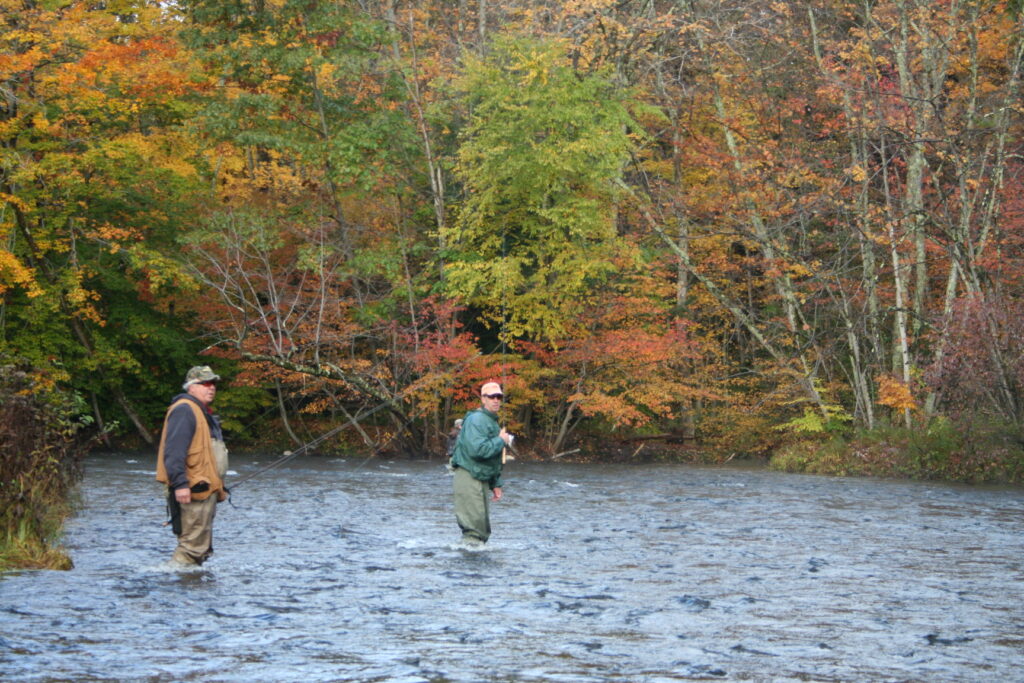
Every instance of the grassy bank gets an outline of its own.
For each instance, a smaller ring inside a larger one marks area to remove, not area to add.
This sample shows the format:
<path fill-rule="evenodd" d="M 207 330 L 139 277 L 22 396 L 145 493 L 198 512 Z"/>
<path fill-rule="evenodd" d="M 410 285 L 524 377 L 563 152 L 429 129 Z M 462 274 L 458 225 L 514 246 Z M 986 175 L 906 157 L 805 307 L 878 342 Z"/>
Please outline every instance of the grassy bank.
<path fill-rule="evenodd" d="M 887 428 L 858 433 L 846 438 L 834 437 L 827 440 L 809 440 L 791 443 L 779 448 L 770 459 L 771 467 L 779 470 L 841 476 L 873 476 L 973 483 L 993 483 L 1024 484 L 1024 435 L 1004 425 L 993 424 L 955 425 L 945 420 L 937 420 L 927 429 L 914 430 Z"/>

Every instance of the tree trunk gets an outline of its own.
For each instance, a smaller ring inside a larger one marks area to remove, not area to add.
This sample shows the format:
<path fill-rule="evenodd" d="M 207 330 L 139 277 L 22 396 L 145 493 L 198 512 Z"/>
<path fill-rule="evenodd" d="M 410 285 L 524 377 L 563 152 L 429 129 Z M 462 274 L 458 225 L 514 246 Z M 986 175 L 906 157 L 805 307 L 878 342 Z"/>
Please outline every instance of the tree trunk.
<path fill-rule="evenodd" d="M 279 414 L 284 428 L 286 432 L 292 440 L 298 446 L 302 446 L 303 442 L 294 432 L 289 421 L 286 407 L 284 401 L 280 380 L 275 378 L 274 382 L 278 401 Z"/>

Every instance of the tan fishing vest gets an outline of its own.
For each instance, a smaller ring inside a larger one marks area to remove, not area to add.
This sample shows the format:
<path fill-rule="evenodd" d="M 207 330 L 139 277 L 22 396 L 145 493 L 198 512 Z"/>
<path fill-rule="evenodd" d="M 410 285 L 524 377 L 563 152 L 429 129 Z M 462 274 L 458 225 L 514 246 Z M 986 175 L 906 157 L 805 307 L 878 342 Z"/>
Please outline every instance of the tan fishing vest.
<path fill-rule="evenodd" d="M 205 500 L 216 491 L 219 502 L 227 498 L 222 478 L 227 466 L 227 452 L 222 441 L 213 442 L 208 422 L 202 408 L 195 402 L 187 399 L 181 399 L 170 406 L 167 415 L 182 403 L 189 405 L 195 416 L 196 428 L 186 456 L 186 474 L 190 488 L 201 482 L 208 482 L 210 487 L 206 492 L 192 492 L 192 500 Z M 158 453 L 156 479 L 166 485 L 170 485 L 164 462 L 166 431 L 166 415 Z"/>

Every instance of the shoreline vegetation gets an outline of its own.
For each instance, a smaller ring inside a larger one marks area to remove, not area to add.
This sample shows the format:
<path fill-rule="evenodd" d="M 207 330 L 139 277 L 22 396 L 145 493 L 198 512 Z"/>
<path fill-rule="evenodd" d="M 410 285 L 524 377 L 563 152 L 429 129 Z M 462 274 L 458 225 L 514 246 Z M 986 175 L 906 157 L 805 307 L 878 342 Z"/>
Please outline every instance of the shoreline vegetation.
<path fill-rule="evenodd" d="M 0 366 L 0 570 L 45 568 L 52 569 L 72 569 L 71 559 L 59 545 L 65 519 L 75 511 L 75 487 L 82 477 L 82 463 L 89 445 L 80 438 L 80 407 L 76 406 L 67 393 L 37 384 L 28 373 L 9 366 Z"/>
<path fill-rule="evenodd" d="M 976 425 L 968 429 L 938 418 L 927 430 L 911 430 L 895 427 L 838 435 L 779 440 L 756 451 L 739 450 L 741 439 L 701 442 L 671 434 L 618 437 L 605 434 L 582 434 L 563 452 L 552 454 L 536 448 L 523 439 L 517 439 L 515 459 L 523 462 L 604 463 L 667 463 L 709 466 L 748 463 L 783 472 L 835 476 L 870 477 L 970 484 L 1024 485 L 1024 435 L 1016 434 L 1003 425 Z M 350 458 L 355 460 L 387 458 L 444 461 L 444 455 L 436 448 L 412 452 L 388 449 L 370 451 L 349 440 L 328 440 L 309 452 L 313 456 Z M 296 449 L 296 444 L 278 439 L 228 443 L 233 453 L 281 454 Z M 115 441 L 103 450 L 123 450 L 143 456 L 152 450 L 132 437 Z M 282 435 L 280 427 L 270 426 L 267 433 Z M 319 435 L 310 434 L 310 442 Z"/>

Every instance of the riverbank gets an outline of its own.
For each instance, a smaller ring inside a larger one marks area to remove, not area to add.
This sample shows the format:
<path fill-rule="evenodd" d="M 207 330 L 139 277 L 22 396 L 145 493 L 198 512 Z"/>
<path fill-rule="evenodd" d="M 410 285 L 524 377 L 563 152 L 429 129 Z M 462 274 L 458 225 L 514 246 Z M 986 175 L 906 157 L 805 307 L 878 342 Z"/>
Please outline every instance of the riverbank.
<path fill-rule="evenodd" d="M 749 444 L 754 440 L 745 438 L 732 442 L 723 439 L 707 442 L 689 439 L 634 437 L 613 438 L 606 435 L 583 435 L 559 453 L 549 454 L 526 438 L 518 440 L 514 458 L 524 462 L 553 462 L 597 464 L 635 463 L 640 464 L 671 463 L 697 465 L 717 465 L 747 462 L 784 472 L 836 476 L 849 476 L 953 482 L 957 483 L 1024 485 L 1024 439 L 1001 425 L 974 425 L 969 428 L 958 428 L 947 422 L 938 421 L 928 429 L 916 430 L 885 428 L 828 437 L 820 436 L 784 439 L 775 435 L 755 452 L 739 449 L 738 444 Z M 409 453 L 390 450 L 374 454 L 346 441 L 320 444 L 312 455 L 361 459 L 376 458 L 443 461 L 445 456 L 439 449 Z M 267 430 L 276 439 L 229 443 L 232 452 L 240 454 L 283 454 L 295 448 L 294 444 L 280 441 L 281 430 Z M 140 458 L 153 457 L 154 449 L 129 438 L 114 444 L 114 449 L 139 453 Z"/>
<path fill-rule="evenodd" d="M 969 430 L 958 430 L 948 423 L 938 422 L 927 430 L 882 429 L 829 438 L 808 438 L 786 441 L 770 449 L 753 454 L 730 449 L 728 443 L 718 443 L 713 446 L 690 442 L 673 443 L 662 440 L 618 440 L 595 438 L 585 440 L 557 459 L 564 462 L 583 463 L 677 463 L 695 465 L 719 465 L 730 463 L 750 462 L 781 472 L 834 476 L 867 477 L 974 484 L 1024 485 L 1024 442 L 1004 429 L 976 426 Z M 550 460 L 548 456 L 521 449 L 526 460 Z"/>
<path fill-rule="evenodd" d="M 770 466 L 780 471 L 839 476 L 861 476 L 953 482 L 972 484 L 1024 484 L 1024 443 L 1018 435 L 1003 428 L 980 425 L 964 430 L 954 428 L 950 423 L 939 421 L 925 430 L 892 429 L 880 429 L 856 434 L 851 437 L 789 443 L 772 454 Z"/>

